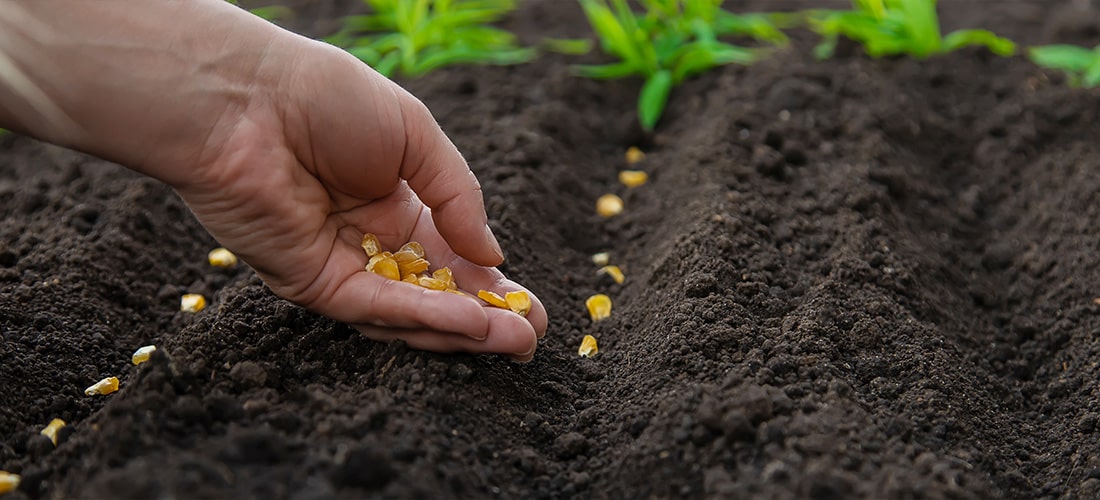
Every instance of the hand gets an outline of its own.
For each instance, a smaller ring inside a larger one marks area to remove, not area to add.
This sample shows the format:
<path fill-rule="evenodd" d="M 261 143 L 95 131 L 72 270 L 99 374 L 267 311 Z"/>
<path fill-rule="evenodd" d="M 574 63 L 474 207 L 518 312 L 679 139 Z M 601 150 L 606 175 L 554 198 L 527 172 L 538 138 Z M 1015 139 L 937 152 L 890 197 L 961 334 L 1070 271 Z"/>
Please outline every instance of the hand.
<path fill-rule="evenodd" d="M 36 136 L 97 154 L 172 184 L 213 237 L 252 266 L 276 294 L 336 320 L 352 324 L 370 338 L 383 341 L 402 339 L 415 349 L 503 353 L 521 360 L 530 359 L 547 326 L 546 310 L 532 293 L 532 309 L 526 318 L 472 299 L 390 280 L 364 270 L 367 259 L 359 244 L 364 232 L 376 233 L 385 247 L 395 249 L 410 240 L 422 243 L 434 267 L 450 267 L 460 287 L 473 292 L 484 288 L 502 293 L 522 288 L 494 268 L 504 257 L 488 228 L 479 184 L 455 147 L 442 132 L 425 106 L 407 92 L 339 49 L 285 32 L 221 1 L 171 2 L 98 2 L 92 6 L 73 0 L 55 11 L 31 0 L 20 3 L 31 16 L 50 24 L 52 44 L 36 43 L 19 52 L 29 78 L 76 127 L 62 127 L 31 103 L 0 92 L 0 122 Z M 2 27 L 33 41 L 38 38 L 21 24 Z M 83 39 L 98 42 L 70 56 Z M 60 62 L 54 66 L 32 64 L 41 60 Z M 55 82 L 80 82 L 60 89 Z"/>

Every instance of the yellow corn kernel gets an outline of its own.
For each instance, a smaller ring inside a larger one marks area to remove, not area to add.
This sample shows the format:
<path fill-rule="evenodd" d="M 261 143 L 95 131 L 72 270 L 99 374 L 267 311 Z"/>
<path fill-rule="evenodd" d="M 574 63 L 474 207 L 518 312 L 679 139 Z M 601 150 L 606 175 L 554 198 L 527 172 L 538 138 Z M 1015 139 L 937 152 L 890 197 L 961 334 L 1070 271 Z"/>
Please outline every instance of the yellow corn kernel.
<path fill-rule="evenodd" d="M 624 205 L 623 200 L 618 196 L 614 194 L 605 194 L 598 199 L 596 205 L 596 210 L 599 215 L 603 217 L 611 217 L 619 214 L 623 211 Z"/>
<path fill-rule="evenodd" d="M 604 266 L 608 264 L 610 256 L 609 252 L 600 252 L 592 255 L 591 259 L 594 264 L 600 266 Z"/>
<path fill-rule="evenodd" d="M 504 298 L 509 309 L 522 316 L 526 316 L 530 310 L 532 305 L 532 302 L 529 295 L 524 291 L 514 291 L 506 293 Z"/>
<path fill-rule="evenodd" d="M 107 377 L 85 389 L 85 394 L 89 396 L 102 395 L 107 395 L 117 391 L 119 388 L 119 381 L 117 377 Z"/>
<path fill-rule="evenodd" d="M 413 284 L 419 284 L 420 277 L 416 274 L 412 273 L 407 274 L 403 275 L 401 281 Z"/>
<path fill-rule="evenodd" d="M 610 316 L 612 305 L 611 300 L 606 294 L 597 294 L 588 298 L 585 303 L 588 310 L 593 321 L 599 321 L 605 319 Z"/>
<path fill-rule="evenodd" d="M 432 273 L 432 277 L 438 280 L 443 281 L 447 285 L 446 289 L 455 289 L 458 287 L 454 281 L 452 270 L 446 267 L 442 267 Z"/>
<path fill-rule="evenodd" d="M 371 257 L 366 267 L 366 270 L 380 275 L 393 280 L 401 280 L 401 274 L 397 263 L 389 252 L 383 252 Z"/>
<path fill-rule="evenodd" d="M 56 446 L 57 442 L 57 432 L 67 424 L 62 419 L 54 418 L 47 426 L 40 431 L 40 434 L 50 439 L 52 443 Z"/>
<path fill-rule="evenodd" d="M 227 249 L 219 247 L 212 250 L 208 253 L 208 261 L 210 265 L 223 268 L 229 268 L 234 266 L 238 263 L 238 259 L 232 252 Z"/>
<path fill-rule="evenodd" d="M 645 153 L 638 148 L 631 145 L 627 150 L 624 156 L 627 164 L 633 164 L 637 163 L 641 161 L 645 158 Z"/>
<path fill-rule="evenodd" d="M 437 279 L 433 277 L 428 277 L 420 277 L 418 281 L 419 286 L 432 290 L 443 291 L 448 290 L 448 284 L 441 280 Z"/>
<path fill-rule="evenodd" d="M 419 242 L 411 241 L 403 245 L 399 250 L 399 252 L 408 252 L 412 254 L 417 258 L 424 258 L 426 254 L 424 248 Z"/>
<path fill-rule="evenodd" d="M 370 258 L 383 252 L 381 244 L 377 236 L 371 233 L 365 233 L 361 241 L 361 246 Z"/>
<path fill-rule="evenodd" d="M 618 178 L 620 183 L 629 188 L 640 186 L 646 183 L 648 179 L 648 175 L 645 171 L 637 170 L 624 170 L 619 172 Z"/>
<path fill-rule="evenodd" d="M 5 471 L 0 471 L 0 495 L 16 490 L 20 482 L 21 477 L 17 474 L 10 473 Z"/>
<path fill-rule="evenodd" d="M 204 309 L 206 305 L 206 300 L 204 296 L 200 294 L 184 294 L 181 298 L 181 303 L 180 310 L 184 312 L 196 313 Z"/>
<path fill-rule="evenodd" d="M 585 335 L 578 350 L 578 355 L 582 357 L 591 357 L 598 353 L 598 349 L 597 340 L 591 335 Z"/>
<path fill-rule="evenodd" d="M 609 276 L 618 284 L 622 284 L 625 280 L 625 276 L 621 269 L 617 266 L 612 265 L 608 265 L 600 268 L 597 272 L 599 274 L 605 274 Z"/>
<path fill-rule="evenodd" d="M 151 355 L 157 348 L 153 345 L 148 345 L 140 348 L 135 351 L 132 355 L 131 361 L 133 365 L 138 365 L 147 361 L 150 359 Z"/>
<path fill-rule="evenodd" d="M 491 291 L 485 290 L 479 290 L 476 296 L 493 306 L 506 309 L 509 307 L 506 300 L 499 295 Z"/>
<path fill-rule="evenodd" d="M 412 274 L 418 274 L 427 271 L 430 264 L 428 261 L 422 258 L 416 258 L 415 260 L 403 262 L 399 260 L 396 260 L 396 253 L 395 255 L 395 259 L 401 275 Z"/>

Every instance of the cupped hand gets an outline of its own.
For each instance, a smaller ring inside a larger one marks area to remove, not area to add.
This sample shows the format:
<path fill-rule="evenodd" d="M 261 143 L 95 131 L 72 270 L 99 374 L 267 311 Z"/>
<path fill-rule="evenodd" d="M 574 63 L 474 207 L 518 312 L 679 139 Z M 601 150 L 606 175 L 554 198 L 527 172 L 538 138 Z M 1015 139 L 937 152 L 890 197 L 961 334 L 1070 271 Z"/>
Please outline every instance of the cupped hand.
<path fill-rule="evenodd" d="M 501 353 L 529 361 L 548 324 L 545 308 L 532 293 L 532 308 L 526 317 L 487 305 L 474 298 L 430 290 L 365 271 L 367 256 L 359 244 L 364 233 L 376 233 L 385 248 L 395 250 L 408 241 L 420 241 L 433 268 L 450 267 L 460 288 L 475 294 L 480 288 L 503 293 L 523 289 L 494 267 L 503 261 L 502 251 L 487 225 L 480 185 L 459 153 L 424 105 L 409 93 L 339 49 L 295 36 L 281 35 L 272 41 L 254 80 L 272 83 L 251 88 L 246 99 L 222 115 L 206 140 L 200 164 L 189 179 L 174 186 L 209 232 L 253 267 L 276 294 L 333 319 L 352 324 L 370 338 L 382 341 L 401 339 L 417 350 Z"/>

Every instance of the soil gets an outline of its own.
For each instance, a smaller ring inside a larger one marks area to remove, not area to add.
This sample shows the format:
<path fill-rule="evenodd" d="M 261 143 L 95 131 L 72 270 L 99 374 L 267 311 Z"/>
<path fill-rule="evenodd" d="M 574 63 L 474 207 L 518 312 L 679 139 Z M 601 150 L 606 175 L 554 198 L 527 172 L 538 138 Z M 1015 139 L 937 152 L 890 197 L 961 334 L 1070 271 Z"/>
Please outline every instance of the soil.
<path fill-rule="evenodd" d="M 551 327 L 532 363 L 520 364 L 496 356 L 436 355 L 366 340 L 350 329 L 276 298 L 247 267 L 219 271 L 204 263 L 213 242 L 169 188 L 101 160 L 9 135 L 0 139 L 0 469 L 22 474 L 22 485 L 8 498 L 346 498 L 371 497 L 641 498 L 645 497 L 1094 498 L 1100 495 L 1100 147 L 1100 91 L 1073 89 L 1019 57 L 1002 59 L 974 49 L 928 60 L 869 59 L 847 46 L 831 61 L 815 61 L 807 54 L 813 38 L 800 34 L 794 48 L 751 67 L 724 67 L 677 88 L 655 136 L 642 135 L 633 123 L 637 81 L 599 82 L 570 77 L 567 56 L 549 56 L 524 67 L 449 68 L 405 85 L 428 104 L 482 181 L 493 228 L 507 250 L 506 272 L 535 291 L 550 310 Z M 1100 13 L 1087 2 L 958 0 L 940 2 L 948 27 L 983 26 L 1026 43 L 1097 43 Z M 584 34 L 583 19 L 572 1 L 528 0 L 508 23 L 527 39 Z M 316 36 L 356 4 L 302 1 L 291 27 Z M 650 183 L 628 190 L 615 182 L 626 147 L 643 145 Z M 590 255 L 607 250 L 628 275 L 622 286 L 596 274 Z M 626 212 L 606 221 L 594 214 L 594 199 L 607 191 L 624 196 Z M 592 324 L 582 302 L 597 291 L 612 296 L 612 318 Z M 105 376 L 119 376 L 123 389 L 107 397 L 85 397 L 82 389 Z M 211 304 L 197 315 L 178 312 L 179 295 L 203 292 Z M 68 422 L 56 447 L 37 432 L 56 416 Z M 576 350 L 585 333 L 599 338 L 600 354 L 581 359 Z M 159 346 L 151 361 L 134 368 L 128 356 L 146 343 Z M 730 2 L 737 9 L 798 7 L 798 2 Z"/>

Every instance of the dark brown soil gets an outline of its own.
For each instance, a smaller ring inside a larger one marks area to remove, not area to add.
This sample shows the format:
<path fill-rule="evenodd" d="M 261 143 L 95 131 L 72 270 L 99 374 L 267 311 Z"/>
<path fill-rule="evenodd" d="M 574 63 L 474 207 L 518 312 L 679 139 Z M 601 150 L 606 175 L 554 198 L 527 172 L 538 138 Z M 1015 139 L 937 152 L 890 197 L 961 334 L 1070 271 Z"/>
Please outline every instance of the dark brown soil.
<path fill-rule="evenodd" d="M 724 68 L 678 88 L 656 136 L 644 141 L 632 123 L 637 81 L 599 82 L 571 78 L 564 56 L 521 67 L 448 69 L 407 85 L 429 104 L 483 182 L 489 214 L 509 256 L 504 270 L 536 291 L 550 310 L 551 328 L 533 362 L 523 365 L 493 356 L 435 355 L 376 343 L 276 298 L 246 269 L 219 271 L 204 263 L 212 242 L 169 188 L 101 161 L 13 136 L 0 137 L 0 453 L 0 468 L 24 475 L 12 498 L 331 498 L 383 497 L 630 498 L 650 497 L 1095 498 L 1100 494 L 1100 235 L 1100 92 L 1071 89 L 1021 58 L 1000 59 L 974 49 L 927 61 L 867 59 L 851 49 L 832 62 L 813 61 L 805 44 L 751 68 Z M 985 26 L 1025 42 L 1097 43 L 1100 15 L 1076 2 L 941 1 L 949 27 Z M 579 11 L 571 1 L 529 0 L 511 23 L 529 37 L 583 34 Z M 645 144 L 651 183 L 628 191 L 615 182 L 626 146 Z M 592 325 L 582 301 L 596 291 L 610 294 L 616 304 L 611 319 Z M 590 254 L 608 250 L 628 276 L 621 286 L 595 274 Z M 311 4 L 294 25 L 308 33 L 347 10 Z M 594 199 L 608 191 L 623 194 L 628 209 L 609 221 L 594 215 Z M 121 377 L 123 389 L 109 397 L 87 398 L 82 389 L 108 374 Z M 199 314 L 178 313 L 179 294 L 204 292 L 212 304 Z M 37 431 L 56 416 L 69 422 L 56 449 Z M 150 342 L 160 347 L 150 364 L 130 366 L 129 353 Z M 579 341 L 590 332 L 602 348 L 593 360 L 576 356 Z"/>

